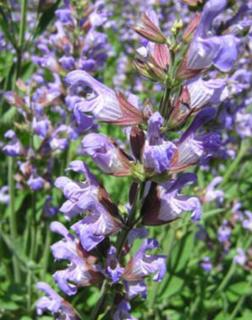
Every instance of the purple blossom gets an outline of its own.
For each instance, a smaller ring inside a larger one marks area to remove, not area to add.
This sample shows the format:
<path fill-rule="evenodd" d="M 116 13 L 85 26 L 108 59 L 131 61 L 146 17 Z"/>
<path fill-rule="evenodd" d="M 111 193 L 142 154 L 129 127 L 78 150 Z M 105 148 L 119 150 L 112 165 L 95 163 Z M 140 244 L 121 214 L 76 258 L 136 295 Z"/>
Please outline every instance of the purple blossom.
<path fill-rule="evenodd" d="M 32 174 L 27 181 L 27 185 L 29 186 L 32 191 L 36 191 L 41 189 L 43 188 L 45 184 L 45 180 L 41 177 L 34 174 Z"/>
<path fill-rule="evenodd" d="M 175 153 L 176 147 L 172 142 L 166 141 L 162 138 L 161 132 L 160 130 L 163 124 L 164 120 L 158 112 L 155 112 L 151 117 L 148 122 L 147 140 L 144 147 L 143 157 L 143 161 L 144 165 L 147 170 L 152 170 L 157 173 L 161 173 L 169 169 L 170 165 L 171 165 L 172 159 Z"/>
<path fill-rule="evenodd" d="M 115 283 L 119 281 L 124 271 L 124 268 L 121 267 L 118 261 L 116 254 L 116 248 L 112 246 L 111 246 L 108 251 L 107 253 L 106 268 L 106 275 L 111 279 L 113 283 Z"/>
<path fill-rule="evenodd" d="M 251 231 L 252 231 L 252 212 L 251 212 L 247 210 L 244 213 L 244 218 L 242 222 L 242 224 L 243 228 L 248 230 Z"/>
<path fill-rule="evenodd" d="M 67 8 L 66 9 L 62 8 L 57 10 L 56 10 L 55 14 L 58 19 L 63 25 L 72 26 L 74 25 L 74 21 L 72 15 L 71 10 Z"/>
<path fill-rule="evenodd" d="M 251 113 L 248 113 L 243 110 L 236 113 L 235 118 L 235 122 L 236 130 L 238 133 L 242 138 L 251 137 L 252 133 L 252 117 Z"/>
<path fill-rule="evenodd" d="M 213 268 L 212 262 L 211 261 L 209 257 L 204 257 L 200 263 L 201 268 L 206 272 L 211 272 Z"/>
<path fill-rule="evenodd" d="M 89 155 L 98 166 L 106 173 L 120 176 L 125 175 L 130 175 L 130 162 L 123 151 L 120 150 L 110 139 L 105 136 L 101 134 L 93 133 L 89 133 L 91 134 L 86 135 L 82 141 L 83 153 Z"/>
<path fill-rule="evenodd" d="M 122 222 L 118 218 L 111 215 L 101 204 L 97 203 L 92 203 L 89 209 L 90 214 L 83 219 L 76 223 L 71 227 L 75 232 L 78 236 L 84 249 L 88 251 L 92 250 L 94 248 L 105 239 L 105 237 L 113 234 L 121 230 L 122 226 Z"/>
<path fill-rule="evenodd" d="M 64 56 L 59 59 L 60 66 L 61 65 L 65 70 L 69 71 L 73 70 L 75 67 L 75 60 L 73 56 Z"/>
<path fill-rule="evenodd" d="M 208 37 L 212 24 L 213 20 L 225 9 L 227 3 L 226 0 L 209 0 L 204 7 L 199 25 L 197 29 L 194 37 L 189 49 L 188 56 L 188 67 L 191 69 L 204 69 L 209 67 L 213 65 L 217 68 L 223 72 L 227 72 L 231 70 L 234 64 L 237 59 L 238 53 L 237 47 L 238 43 L 238 39 L 232 35 L 216 36 L 212 36 Z"/>
<path fill-rule="evenodd" d="M 126 291 L 130 299 L 139 294 L 144 298 L 146 297 L 146 286 L 143 279 L 153 273 L 153 281 L 161 281 L 166 273 L 166 257 L 162 255 L 150 255 L 145 252 L 154 249 L 158 247 L 158 242 L 154 239 L 146 239 L 143 243 L 140 248 L 135 255 L 131 259 L 125 268 L 122 278 L 125 280 Z"/>
<path fill-rule="evenodd" d="M 3 148 L 2 149 L 5 154 L 11 157 L 17 157 L 23 154 L 24 152 L 23 148 L 21 144 L 14 131 L 12 130 L 8 130 L 4 135 L 5 138 L 9 140 L 9 143 L 5 144 Z"/>
<path fill-rule="evenodd" d="M 204 124 L 213 119 L 215 115 L 215 110 L 212 108 L 205 108 L 197 114 L 193 121 L 189 127 L 182 135 L 180 139 L 177 143 L 177 153 L 175 156 L 170 170 L 175 171 L 175 172 L 184 170 L 189 167 L 195 164 L 203 157 L 210 156 L 218 151 L 221 144 L 219 134 L 213 132 L 206 134 L 196 134 L 197 130 Z"/>
<path fill-rule="evenodd" d="M 65 81 L 69 88 L 68 100 L 71 104 L 72 108 L 78 109 L 79 112 L 90 113 L 98 120 L 125 126 L 128 125 L 137 124 L 143 121 L 142 111 L 130 103 L 121 93 L 117 94 L 111 89 L 106 86 L 95 79 L 86 72 L 81 70 L 76 70 L 69 73 L 66 78 Z"/>
<path fill-rule="evenodd" d="M 62 190 L 67 200 L 64 203 L 59 210 L 64 213 L 65 217 L 68 219 L 70 219 L 76 215 L 81 213 L 89 209 L 91 203 L 96 203 L 98 200 L 99 188 L 99 184 L 96 179 L 91 173 L 87 167 L 86 164 L 78 160 L 77 160 L 70 163 L 68 169 L 77 172 L 81 173 L 85 176 L 86 180 L 85 182 L 75 182 L 67 177 L 60 177 L 56 179 L 55 184 L 56 187 Z"/>
<path fill-rule="evenodd" d="M 218 240 L 220 243 L 224 243 L 228 241 L 229 241 L 230 237 L 232 233 L 232 230 L 229 225 L 227 220 L 224 220 L 221 226 L 219 227 L 218 232 Z"/>
<path fill-rule="evenodd" d="M 10 199 L 9 191 L 9 187 L 8 186 L 4 186 L 0 188 L 0 203 L 4 204 L 8 204 Z"/>
<path fill-rule="evenodd" d="M 44 204 L 43 211 L 45 215 L 45 216 L 50 217 L 52 217 L 56 215 L 58 210 L 58 208 L 54 207 L 52 204 L 52 198 L 51 196 L 47 196 Z"/>
<path fill-rule="evenodd" d="M 222 79 L 213 79 L 206 81 L 200 77 L 198 78 L 194 78 L 188 82 L 187 87 L 189 92 L 190 98 L 190 109 L 194 111 L 198 111 L 203 107 L 208 104 L 218 104 L 223 101 L 227 98 L 228 94 L 226 86 L 226 81 Z"/>
<path fill-rule="evenodd" d="M 46 295 L 46 296 L 41 297 L 36 303 L 37 314 L 40 316 L 41 315 L 45 312 L 50 312 L 53 316 L 57 317 L 54 319 L 61 320 L 77 320 L 79 319 L 76 315 L 71 305 L 61 297 L 47 284 L 43 282 L 38 282 L 36 286 L 39 290 L 43 291 Z"/>
<path fill-rule="evenodd" d="M 215 189 L 217 185 L 221 183 L 223 179 L 222 177 L 215 177 L 209 184 L 206 189 L 206 191 L 204 197 L 204 201 L 206 202 L 210 202 L 216 200 L 220 200 L 218 201 L 222 202 L 224 198 L 224 191 L 222 190 L 217 190 Z"/>
<path fill-rule="evenodd" d="M 244 266 L 247 260 L 246 254 L 245 253 L 243 249 L 241 248 L 237 248 L 236 253 L 236 255 L 234 257 L 234 263 L 235 263 L 241 266 Z"/>
<path fill-rule="evenodd" d="M 121 300 L 121 302 L 119 303 L 113 316 L 113 320 L 137 320 L 136 318 L 130 315 L 131 306 L 130 306 L 129 302 L 125 300 Z"/>
<path fill-rule="evenodd" d="M 194 221 L 199 220 L 201 215 L 201 207 L 199 199 L 195 197 L 182 195 L 178 192 L 187 184 L 190 183 L 195 182 L 196 178 L 193 173 L 186 173 L 179 176 L 176 180 L 172 180 L 166 183 L 158 185 L 152 184 L 152 185 L 146 198 L 145 199 L 142 210 L 143 218 L 143 223 L 146 225 L 157 225 L 171 222 L 179 218 L 183 212 L 188 211 L 192 212 L 191 216 Z"/>
<path fill-rule="evenodd" d="M 78 110 L 85 113 L 90 112 L 95 116 L 97 120 L 106 121 L 110 121 L 117 120 L 122 117 L 119 102 L 114 91 L 110 89 L 95 79 L 86 72 L 81 70 L 77 70 L 69 73 L 65 80 L 69 88 L 69 95 L 76 98 L 75 105 Z"/>
<path fill-rule="evenodd" d="M 41 139 L 45 139 L 47 136 L 51 127 L 51 124 L 49 120 L 48 119 L 38 120 L 35 118 L 33 118 L 32 127 L 34 131 L 34 133 L 38 135 Z"/>
<path fill-rule="evenodd" d="M 57 222 L 53 222 L 51 225 L 51 230 L 63 236 L 63 240 L 57 242 L 51 246 L 52 254 L 56 260 L 68 260 L 69 262 L 68 266 L 66 269 L 55 272 L 53 276 L 56 282 L 62 291 L 68 295 L 75 295 L 78 287 L 88 286 L 92 284 L 98 283 L 101 279 L 101 275 L 98 270 L 99 268 L 95 264 L 96 258 L 88 254 L 81 246 L 76 238 L 71 234 L 68 231 L 61 223 Z"/>

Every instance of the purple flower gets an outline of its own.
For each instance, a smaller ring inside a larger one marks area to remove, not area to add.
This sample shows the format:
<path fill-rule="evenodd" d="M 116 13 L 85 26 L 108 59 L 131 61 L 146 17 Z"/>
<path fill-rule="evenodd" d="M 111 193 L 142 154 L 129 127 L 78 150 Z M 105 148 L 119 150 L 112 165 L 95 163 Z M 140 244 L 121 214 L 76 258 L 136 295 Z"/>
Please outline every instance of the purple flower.
<path fill-rule="evenodd" d="M 237 47 L 238 43 L 238 39 L 232 35 L 216 36 L 207 37 L 212 25 L 213 20 L 225 9 L 226 5 L 226 0 L 209 0 L 206 4 L 203 10 L 200 22 L 196 31 L 192 42 L 190 46 L 187 59 L 188 59 L 187 64 L 189 69 L 196 69 L 198 70 L 207 68 L 213 65 L 220 70 L 224 72 L 227 72 L 231 70 L 235 61 L 236 61 L 238 54 Z"/>
<path fill-rule="evenodd" d="M 46 138 L 49 132 L 50 128 L 51 125 L 49 120 L 48 119 L 38 120 L 35 118 L 33 118 L 32 125 L 33 130 L 35 134 L 36 134 L 42 139 Z"/>
<path fill-rule="evenodd" d="M 46 181 L 41 177 L 36 175 L 37 174 L 32 174 L 29 178 L 27 182 L 27 184 L 30 188 L 31 190 L 36 191 L 42 189 L 44 186 Z"/>
<path fill-rule="evenodd" d="M 118 120 L 122 115 L 120 108 L 119 102 L 114 91 L 110 89 L 95 79 L 85 71 L 77 70 L 69 73 L 65 80 L 69 88 L 69 95 L 77 98 L 75 103 L 77 108 L 81 111 L 85 113 L 90 112 L 95 116 L 97 120 L 106 121 Z"/>
<path fill-rule="evenodd" d="M 189 196 L 181 195 L 179 192 L 182 187 L 189 183 L 195 182 L 196 178 L 194 174 L 190 173 L 186 173 L 179 176 L 176 180 L 172 180 L 166 183 L 159 185 L 152 183 L 150 189 L 142 207 L 143 221 L 144 225 L 158 225 L 168 223 L 173 221 L 179 218 L 183 212 L 188 211 L 192 212 L 191 216 L 194 221 L 199 220 L 201 215 L 201 207 L 200 202 L 198 198 Z"/>
<path fill-rule="evenodd" d="M 213 79 L 206 81 L 201 78 L 194 78 L 188 82 L 187 87 L 189 92 L 190 100 L 190 109 L 194 112 L 199 110 L 207 104 L 218 104 L 223 101 L 227 98 L 228 94 L 226 87 L 226 81 L 222 79 Z"/>
<path fill-rule="evenodd" d="M 65 70 L 69 71 L 73 70 L 75 67 L 75 61 L 74 57 L 70 56 L 64 56 L 59 59 L 60 66 L 61 65 Z"/>
<path fill-rule="evenodd" d="M 101 134 L 93 133 L 89 133 L 91 134 L 86 135 L 82 141 L 82 145 L 84 154 L 91 156 L 94 162 L 98 165 L 100 169 L 106 173 L 111 174 L 118 176 L 124 176 L 130 174 L 130 167 L 131 165 L 129 160 L 125 153 L 114 144 L 110 139 L 105 136 Z"/>
<path fill-rule="evenodd" d="M 247 260 L 246 254 L 245 253 L 243 249 L 241 248 L 237 248 L 236 253 L 236 254 L 233 261 L 235 261 L 233 262 L 241 266 L 244 266 Z"/>
<path fill-rule="evenodd" d="M 215 189 L 217 185 L 221 183 L 223 179 L 222 177 L 215 177 L 207 187 L 206 190 L 204 197 L 204 202 L 210 202 L 216 200 L 220 200 L 218 201 L 222 202 L 224 198 L 224 191 L 222 190 L 217 190 Z"/>
<path fill-rule="evenodd" d="M 236 113 L 235 118 L 235 122 L 236 130 L 238 133 L 242 138 L 251 137 L 252 133 L 252 117 L 251 113 L 247 113 L 243 110 Z"/>
<path fill-rule="evenodd" d="M 200 263 L 201 268 L 205 271 L 207 272 L 211 272 L 211 271 L 213 267 L 212 263 L 209 257 L 204 257 Z"/>
<path fill-rule="evenodd" d="M 7 139 L 9 139 L 9 143 L 4 145 L 4 146 L 2 149 L 5 154 L 11 157 L 16 157 L 20 156 L 24 154 L 24 150 L 21 144 L 14 131 L 13 130 L 9 130 L 5 133 L 4 137 Z"/>
<path fill-rule="evenodd" d="M 55 13 L 56 16 L 60 22 L 64 25 L 72 26 L 74 25 L 74 21 L 72 16 L 71 11 L 70 9 L 61 8 L 61 9 L 56 10 Z"/>
<path fill-rule="evenodd" d="M 0 203 L 7 204 L 9 203 L 10 197 L 9 192 L 9 188 L 8 186 L 4 186 L 0 188 Z"/>
<path fill-rule="evenodd" d="M 124 271 L 124 268 L 121 267 L 118 261 L 116 254 L 116 248 L 112 246 L 111 246 L 108 251 L 107 253 L 106 268 L 106 275 L 111 279 L 113 283 L 115 283 L 119 281 Z"/>
<path fill-rule="evenodd" d="M 215 110 L 212 108 L 205 108 L 197 114 L 189 127 L 183 134 L 180 139 L 177 143 L 177 149 L 176 154 L 173 159 L 172 164 L 170 168 L 171 171 L 176 172 L 181 171 L 195 164 L 204 156 L 210 156 L 219 150 L 220 144 L 220 135 L 214 132 L 206 134 L 196 134 L 196 131 L 204 124 L 209 121 L 213 119 L 215 115 Z"/>
<path fill-rule="evenodd" d="M 61 223 L 57 222 L 53 222 L 50 227 L 52 231 L 57 233 L 63 236 L 63 240 L 57 242 L 51 246 L 52 254 L 56 260 L 68 260 L 69 262 L 68 266 L 66 269 L 55 272 L 53 276 L 56 282 L 61 290 L 68 295 L 73 295 L 77 293 L 77 288 L 87 286 L 98 283 L 101 280 L 102 276 L 98 270 L 99 268 L 95 264 L 96 258 L 88 254 L 82 247 L 77 239 L 71 234 L 68 231 Z"/>
<path fill-rule="evenodd" d="M 68 169 L 77 172 L 81 173 L 85 176 L 86 180 L 85 182 L 75 182 L 67 177 L 60 177 L 56 179 L 55 184 L 57 188 L 61 189 L 67 199 L 64 203 L 59 210 L 64 213 L 66 218 L 70 219 L 76 215 L 81 213 L 88 209 L 93 202 L 98 202 L 99 188 L 99 184 L 96 179 L 91 173 L 85 163 L 81 161 L 77 160 L 70 163 Z"/>
<path fill-rule="evenodd" d="M 166 257 L 162 255 L 150 255 L 145 252 L 154 249 L 158 247 L 158 242 L 154 239 L 146 239 L 143 243 L 140 248 L 135 255 L 128 263 L 125 269 L 122 277 L 125 281 L 125 284 L 128 296 L 130 299 L 139 294 L 144 298 L 146 297 L 146 286 L 144 282 L 144 278 L 149 275 L 153 274 L 153 281 L 161 281 L 165 275 L 166 271 Z"/>
<path fill-rule="evenodd" d="M 49 143 L 50 147 L 52 150 L 53 151 L 61 151 L 65 150 L 68 146 L 69 142 L 69 140 L 75 139 L 77 137 L 76 134 L 73 129 L 69 126 L 63 124 L 56 128 L 56 129 L 51 135 Z"/>
<path fill-rule="evenodd" d="M 147 140 L 144 147 L 143 158 L 144 167 L 148 170 L 152 170 L 157 173 L 161 173 L 169 169 L 170 165 L 171 165 L 172 159 L 175 153 L 176 147 L 172 142 L 166 141 L 163 139 L 160 130 L 163 124 L 164 120 L 160 114 L 156 111 L 151 117 L 148 122 Z"/>
<path fill-rule="evenodd" d="M 81 70 L 77 70 L 69 73 L 65 79 L 66 83 L 69 87 L 69 91 L 68 100 L 70 96 L 73 102 L 74 100 L 74 105 L 80 112 L 87 113 L 91 113 L 98 120 L 121 125 L 128 125 L 137 124 L 143 121 L 142 113 L 138 109 L 128 102 L 122 94 L 116 95 L 114 91 L 104 85 L 95 79 L 86 72 Z"/>
<path fill-rule="evenodd" d="M 232 231 L 232 230 L 228 224 L 228 221 L 226 220 L 224 220 L 222 224 L 218 229 L 218 241 L 222 243 L 229 241 Z"/>
<path fill-rule="evenodd" d="M 92 116 L 84 114 L 85 113 L 80 112 L 78 108 L 74 108 L 73 111 L 74 118 L 75 122 L 75 130 L 79 135 L 84 133 L 89 129 L 91 129 L 94 125 L 94 119 Z"/>
<path fill-rule="evenodd" d="M 252 212 L 251 212 L 247 210 L 244 212 L 244 216 L 247 217 L 242 221 L 242 225 L 244 229 L 246 229 L 250 231 L 252 231 Z"/>
<path fill-rule="evenodd" d="M 45 200 L 45 202 L 43 208 L 43 213 L 44 213 L 46 217 L 52 217 L 56 215 L 58 210 L 57 208 L 52 205 L 52 198 L 51 196 L 47 196 Z"/>
<path fill-rule="evenodd" d="M 71 305 L 61 297 L 46 283 L 42 282 L 38 282 L 36 286 L 39 290 L 43 291 L 46 295 L 46 296 L 41 297 L 36 303 L 37 314 L 40 316 L 41 315 L 45 312 L 50 312 L 53 316 L 57 317 L 54 319 L 61 320 L 77 320 L 79 319 L 76 315 Z"/>
<path fill-rule="evenodd" d="M 130 306 L 129 302 L 125 300 L 121 300 L 121 302 L 119 303 L 113 316 L 113 320 L 137 320 L 136 318 L 130 315 L 131 306 Z"/>
<path fill-rule="evenodd" d="M 76 223 L 71 227 L 79 237 L 82 245 L 85 250 L 89 251 L 96 247 L 100 243 L 104 240 L 106 236 L 108 236 L 117 232 L 122 229 L 122 223 L 118 216 L 112 216 L 111 213 L 106 210 L 101 204 L 97 203 L 92 203 L 89 208 L 90 214 L 84 218 L 80 221 Z"/>

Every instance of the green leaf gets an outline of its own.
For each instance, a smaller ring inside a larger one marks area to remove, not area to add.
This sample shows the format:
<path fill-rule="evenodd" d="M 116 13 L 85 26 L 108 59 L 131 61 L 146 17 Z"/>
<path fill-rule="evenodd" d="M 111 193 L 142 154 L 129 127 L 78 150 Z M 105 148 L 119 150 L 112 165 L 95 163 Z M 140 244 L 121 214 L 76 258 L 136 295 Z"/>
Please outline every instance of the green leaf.
<path fill-rule="evenodd" d="M 35 38 L 44 32 L 44 31 L 48 26 L 53 19 L 56 11 L 60 3 L 60 0 L 57 0 L 54 4 L 47 9 L 41 16 L 39 20 L 39 21 L 38 25 L 34 34 L 34 38 Z"/>
<path fill-rule="evenodd" d="M 231 291 L 237 294 L 238 295 L 244 295 L 248 294 L 251 289 L 251 287 L 250 283 L 245 281 L 243 281 L 233 284 L 230 285 L 227 290 L 230 291 Z"/>
<path fill-rule="evenodd" d="M 231 284 L 227 289 L 226 293 L 227 299 L 231 302 L 236 302 L 242 296 L 248 294 L 251 290 L 251 286 L 248 282 L 242 281 L 234 284 Z"/>
<path fill-rule="evenodd" d="M 0 300 L 0 309 L 4 310 L 5 311 L 13 311 L 19 309 L 19 305 L 16 303 L 10 300 L 6 301 L 8 300 Z"/>
<path fill-rule="evenodd" d="M 173 247 L 170 258 L 168 262 L 168 267 L 173 273 L 177 273 L 185 269 L 189 260 L 192 255 L 194 246 L 194 234 L 192 233 L 187 233 L 186 236 L 185 234 L 179 242 L 178 240 L 174 249 Z"/>
<path fill-rule="evenodd" d="M 178 277 L 173 275 L 172 277 L 171 275 L 171 279 L 167 288 L 162 295 L 162 299 L 165 299 L 174 295 L 179 292 L 182 288 L 184 283 L 184 280 Z"/>
<path fill-rule="evenodd" d="M 240 317 L 235 320 L 251 320 L 252 318 L 252 311 L 247 309 L 243 312 L 243 313 L 241 317 Z"/>
<path fill-rule="evenodd" d="M 213 319 L 216 320 L 225 320 L 229 319 L 229 317 L 226 313 L 222 312 L 221 312 Z"/>

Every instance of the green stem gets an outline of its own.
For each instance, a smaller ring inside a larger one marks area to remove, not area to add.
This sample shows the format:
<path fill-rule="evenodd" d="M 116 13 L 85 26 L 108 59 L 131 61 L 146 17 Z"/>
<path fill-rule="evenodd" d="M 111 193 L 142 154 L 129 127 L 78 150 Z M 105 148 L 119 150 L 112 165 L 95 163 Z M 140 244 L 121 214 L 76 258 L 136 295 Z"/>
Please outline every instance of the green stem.
<path fill-rule="evenodd" d="M 30 248 L 29 257 L 32 262 L 35 258 L 35 254 L 36 254 L 35 250 L 36 246 L 36 192 L 32 193 L 32 210 L 31 215 L 30 234 Z M 33 280 L 32 282 L 33 276 L 33 271 L 31 270 L 29 270 L 27 276 L 27 285 L 28 293 L 27 308 L 28 312 L 30 312 L 32 307 L 32 290 Z"/>
<path fill-rule="evenodd" d="M 25 40 L 26 24 L 27 3 L 27 0 L 21 0 L 21 15 L 19 28 L 19 32 L 18 45 L 16 49 L 17 58 L 16 75 L 14 78 L 14 82 L 13 85 L 15 86 L 16 79 L 20 76 L 22 60 L 23 50 Z"/>
<path fill-rule="evenodd" d="M 230 267 L 226 275 L 223 279 L 216 291 L 216 293 L 218 292 L 222 292 L 225 288 L 227 285 L 229 281 L 232 277 L 235 271 L 236 267 L 235 263 L 233 262 Z"/>
<path fill-rule="evenodd" d="M 106 293 L 108 286 L 108 280 L 104 280 L 102 285 L 101 290 L 100 298 L 97 304 L 93 310 L 91 316 L 90 320 L 95 320 L 97 319 L 99 315 L 101 310 L 103 307 L 105 301 Z"/>
<path fill-rule="evenodd" d="M 41 279 L 44 279 L 47 270 L 48 264 L 50 253 L 51 234 L 51 229 L 50 231 L 49 227 L 47 223 L 46 228 L 46 237 L 44 250 L 43 255 L 41 262 L 42 269 L 41 274 Z"/>
<path fill-rule="evenodd" d="M 241 297 L 238 301 L 232 313 L 229 318 L 229 320 L 237 319 L 236 318 L 236 316 L 243 304 L 247 296 L 248 295 L 245 295 Z"/>
<path fill-rule="evenodd" d="M 30 234 L 30 250 L 29 255 L 30 259 L 34 259 L 35 255 L 36 241 L 36 194 L 34 191 L 32 194 L 32 213 L 31 217 Z"/>
<path fill-rule="evenodd" d="M 8 182 L 10 197 L 10 215 L 9 219 L 10 229 L 10 233 L 12 241 L 14 247 L 16 247 L 17 235 L 18 237 L 17 228 L 16 216 L 15 207 L 15 189 L 13 177 L 14 175 L 14 162 L 13 158 L 9 157 L 8 160 Z M 15 255 L 14 254 L 12 258 L 14 273 L 14 278 L 17 283 L 19 283 L 21 279 L 20 277 L 20 273 L 18 261 Z"/>
<path fill-rule="evenodd" d="M 21 50 L 22 50 L 24 43 L 25 38 L 26 24 L 26 20 L 27 4 L 27 0 L 21 0 L 21 18 L 20 23 L 19 34 L 18 45 Z"/>

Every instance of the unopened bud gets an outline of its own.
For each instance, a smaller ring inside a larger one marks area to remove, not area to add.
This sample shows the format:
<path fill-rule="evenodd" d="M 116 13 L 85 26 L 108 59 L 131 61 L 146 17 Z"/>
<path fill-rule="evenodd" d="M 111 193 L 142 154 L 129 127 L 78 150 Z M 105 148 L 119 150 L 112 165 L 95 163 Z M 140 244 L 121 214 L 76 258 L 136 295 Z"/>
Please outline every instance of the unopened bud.
<path fill-rule="evenodd" d="M 142 18 L 141 24 L 133 28 L 135 31 L 143 37 L 153 42 L 160 43 L 166 43 L 166 38 L 163 34 L 160 29 L 151 19 L 147 14 L 144 14 Z"/>
<path fill-rule="evenodd" d="M 130 142 L 132 151 L 135 158 L 139 160 L 141 159 L 143 147 L 145 142 L 145 136 L 143 131 L 137 127 L 133 127 L 131 130 L 130 135 Z"/>
<path fill-rule="evenodd" d="M 177 34 L 179 30 L 183 28 L 183 22 L 180 18 L 179 20 L 175 20 L 175 21 L 171 29 L 171 31 L 173 34 Z"/>
<path fill-rule="evenodd" d="M 198 12 L 191 21 L 187 27 L 183 35 L 183 39 L 185 42 L 189 42 L 192 38 L 193 35 L 199 24 L 201 19 L 201 16 Z"/>

